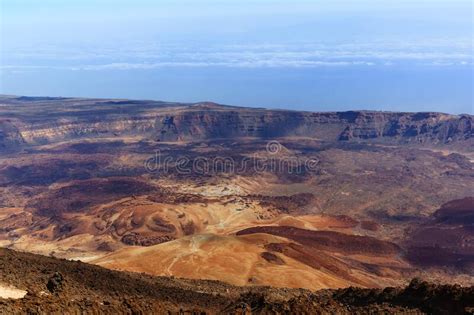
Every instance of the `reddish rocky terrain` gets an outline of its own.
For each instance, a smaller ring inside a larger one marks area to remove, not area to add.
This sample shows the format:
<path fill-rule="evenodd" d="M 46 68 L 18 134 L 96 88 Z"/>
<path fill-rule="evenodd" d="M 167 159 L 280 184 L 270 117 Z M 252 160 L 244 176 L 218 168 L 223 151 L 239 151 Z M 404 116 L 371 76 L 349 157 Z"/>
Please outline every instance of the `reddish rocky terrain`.
<path fill-rule="evenodd" d="M 440 209 L 435 212 L 429 220 L 414 230 L 407 241 L 408 255 L 409 259 L 415 264 L 425 267 L 440 267 L 451 266 L 471 272 L 474 270 L 474 198 L 465 198 L 458 200 L 452 201 L 443 205 Z"/>
<path fill-rule="evenodd" d="M 373 290 L 338 291 L 346 303 L 353 295 L 384 296 L 391 302 L 402 288 L 387 295 L 378 289 L 405 286 L 415 276 L 442 283 L 470 286 L 474 281 L 473 223 L 474 203 L 474 169 L 473 116 L 436 113 L 394 113 L 361 111 L 316 113 L 245 108 L 208 103 L 186 104 L 146 101 L 63 98 L 5 97 L 0 97 L 0 246 L 16 250 L 87 262 L 112 269 L 158 276 L 187 278 L 188 284 L 201 280 L 219 280 L 231 285 L 248 287 L 250 303 L 263 303 L 261 310 L 269 310 L 273 307 L 300 307 L 314 298 L 306 293 L 282 304 L 264 302 L 250 288 L 264 286 L 313 290 L 355 287 L 378 288 Z M 154 307 L 140 292 L 137 307 Z M 368 305 L 350 304 L 344 309 L 355 311 Z M 210 313 L 222 309 L 198 304 Z M 238 295 L 229 305 L 245 297 Z M 60 272 L 66 279 L 69 271 Z M 10 285 L 26 287 L 19 282 Z"/>

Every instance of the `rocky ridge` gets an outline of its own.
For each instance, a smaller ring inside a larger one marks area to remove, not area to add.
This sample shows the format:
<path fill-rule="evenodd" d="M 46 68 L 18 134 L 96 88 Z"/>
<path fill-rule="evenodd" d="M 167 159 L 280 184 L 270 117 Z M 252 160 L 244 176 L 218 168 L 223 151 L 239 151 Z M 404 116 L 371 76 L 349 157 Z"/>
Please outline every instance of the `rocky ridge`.
<path fill-rule="evenodd" d="M 327 141 L 352 141 L 368 140 L 395 143 L 420 143 L 432 145 L 442 145 L 468 142 L 473 143 L 473 115 L 453 115 L 438 113 L 407 113 L 360 111 L 334 112 L 308 112 L 237 107 L 208 103 L 185 104 L 150 101 L 109 100 L 95 99 L 7 97 L 0 97 L 0 148 L 14 148 L 20 145 L 33 145 L 51 143 L 80 138 L 101 138 L 123 136 L 132 136 L 159 141 L 189 141 L 222 138 L 254 137 L 261 138 L 292 137 L 309 137 Z M 58 108 L 66 109 L 58 112 Z"/>

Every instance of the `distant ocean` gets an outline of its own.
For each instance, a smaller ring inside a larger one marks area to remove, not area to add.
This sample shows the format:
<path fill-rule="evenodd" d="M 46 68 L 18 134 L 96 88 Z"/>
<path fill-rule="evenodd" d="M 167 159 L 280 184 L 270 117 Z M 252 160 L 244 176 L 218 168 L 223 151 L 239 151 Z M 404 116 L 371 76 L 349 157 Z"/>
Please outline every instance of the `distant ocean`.
<path fill-rule="evenodd" d="M 206 100 L 227 104 L 257 107 L 280 108 L 315 111 L 362 109 L 397 111 L 438 111 L 454 113 L 473 113 L 473 66 L 382 66 L 352 65 L 348 66 L 290 67 L 255 68 L 216 66 L 195 67 L 183 66 L 169 66 L 151 69 L 104 69 L 100 71 L 88 70 L 38 69 L 18 69 L 4 70 L 1 77 L 0 93 L 5 94 L 52 96 L 66 96 L 147 99 L 187 102 L 194 102 Z"/>
<path fill-rule="evenodd" d="M 5 2 L 0 9 L 0 93 L 8 94 L 145 99 L 191 102 L 207 100 L 226 104 L 317 111 L 361 109 L 400 111 L 434 111 L 456 113 L 473 113 L 474 67 L 472 0 L 355 1 L 207 0 L 177 1 L 125 0 L 95 1 L 24 0 Z"/>

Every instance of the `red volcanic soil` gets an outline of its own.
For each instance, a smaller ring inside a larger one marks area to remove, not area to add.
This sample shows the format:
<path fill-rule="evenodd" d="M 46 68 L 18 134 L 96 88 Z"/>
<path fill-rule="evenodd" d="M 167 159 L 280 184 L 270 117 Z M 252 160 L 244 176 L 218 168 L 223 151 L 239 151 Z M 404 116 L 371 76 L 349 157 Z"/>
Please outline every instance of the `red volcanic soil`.
<path fill-rule="evenodd" d="M 59 216 L 64 212 L 77 212 L 118 199 L 128 196 L 137 195 L 141 195 L 153 192 L 156 188 L 141 181 L 131 178 L 111 178 L 109 179 L 95 179 L 79 181 L 72 184 L 49 192 L 28 203 L 27 208 L 34 210 L 36 214 L 47 217 Z"/>
<path fill-rule="evenodd" d="M 261 257 L 265 259 L 268 262 L 279 265 L 283 265 L 285 264 L 284 260 L 274 254 L 270 252 L 262 252 L 261 255 Z"/>
<path fill-rule="evenodd" d="M 345 215 L 336 215 L 338 216 L 333 216 L 337 219 L 337 223 L 334 223 L 328 226 L 331 228 L 353 228 L 357 226 L 359 222 L 349 216 Z"/>
<path fill-rule="evenodd" d="M 379 264 L 370 262 L 364 263 L 358 263 L 350 259 L 346 259 L 342 256 L 334 255 L 334 253 L 339 253 L 345 255 L 359 255 L 367 257 L 374 256 L 379 258 L 383 257 L 387 258 L 393 262 L 397 260 L 401 250 L 397 245 L 389 242 L 376 239 L 372 237 L 351 235 L 332 231 L 315 231 L 286 226 L 258 226 L 239 231 L 236 235 L 244 235 L 258 233 L 264 233 L 283 237 L 295 242 L 270 243 L 265 245 L 265 249 L 270 252 L 283 254 L 285 256 L 300 262 L 314 269 L 323 271 L 351 282 L 364 286 L 374 286 L 375 284 L 367 280 L 361 279 L 354 275 L 353 271 L 354 269 L 382 277 L 387 276 L 386 272 L 386 268 Z"/>
<path fill-rule="evenodd" d="M 258 233 L 265 233 L 283 237 L 297 242 L 303 245 L 325 250 L 347 254 L 362 254 L 385 255 L 392 255 L 400 252 L 400 248 L 396 244 L 379 240 L 373 237 L 352 235 L 331 231 L 314 231 L 286 226 L 258 226 L 239 231 L 236 235 L 242 235 Z"/>
<path fill-rule="evenodd" d="M 358 280 L 350 276 L 350 269 L 346 264 L 339 260 L 330 256 L 323 251 L 293 243 L 271 243 L 265 246 L 266 249 L 273 252 L 278 252 L 305 264 L 315 269 L 319 270 L 324 269 L 343 278 L 357 283 Z"/>
<path fill-rule="evenodd" d="M 436 218 L 436 223 L 451 224 L 474 225 L 474 197 L 463 198 L 465 199 L 454 200 L 449 202 L 441 206 L 441 208 L 435 212 L 433 216 Z"/>
<path fill-rule="evenodd" d="M 464 270 L 470 274 L 474 274 L 474 198 L 463 198 L 465 199 L 455 200 L 447 203 L 434 213 L 432 219 L 411 233 L 406 243 L 408 250 L 407 258 L 416 265 L 422 266 L 445 267 L 450 267 Z"/>
<path fill-rule="evenodd" d="M 360 222 L 361 226 L 361 228 L 366 230 L 375 232 L 379 230 L 379 224 L 377 222 L 373 221 L 365 220 Z"/>
<path fill-rule="evenodd" d="M 283 213 L 305 213 L 305 208 L 315 199 L 313 194 L 309 193 L 300 193 L 295 195 L 287 196 L 266 196 L 258 195 L 250 196 L 254 199 L 259 200 L 260 205 L 263 207 L 273 208 Z"/>
<path fill-rule="evenodd" d="M 165 191 L 157 187 L 148 184 L 143 181 L 134 178 L 126 177 L 110 177 L 112 178 L 92 179 L 72 182 L 70 185 L 51 190 L 41 195 L 30 201 L 27 205 L 27 209 L 38 215 L 50 218 L 60 216 L 64 213 L 73 212 L 81 212 L 96 206 L 104 204 L 121 198 L 133 196 L 148 195 L 149 200 L 155 202 L 166 202 L 172 204 L 176 204 L 198 202 L 207 202 L 202 197 L 190 194 L 182 194 Z"/>

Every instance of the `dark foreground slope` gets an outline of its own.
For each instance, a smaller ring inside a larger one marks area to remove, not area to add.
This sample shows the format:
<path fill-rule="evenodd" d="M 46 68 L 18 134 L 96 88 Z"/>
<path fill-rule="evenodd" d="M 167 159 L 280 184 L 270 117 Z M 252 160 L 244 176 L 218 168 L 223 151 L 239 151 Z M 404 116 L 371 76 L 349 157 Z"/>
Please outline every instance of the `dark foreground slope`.
<path fill-rule="evenodd" d="M 15 252 L 7 249 L 0 249 L 0 283 L 29 291 L 24 298 L 13 300 L 0 299 L 0 313 L 109 313 L 178 313 L 182 314 L 223 313 L 237 314 L 266 313 L 276 314 L 287 313 L 337 313 L 341 314 L 399 312 L 430 313 L 468 313 L 474 310 L 474 287 L 466 288 L 458 286 L 438 286 L 414 279 L 406 288 L 367 289 L 351 288 L 339 290 L 324 290 L 313 293 L 307 290 L 285 289 L 277 289 L 265 287 L 235 287 L 215 281 L 186 280 L 114 271 L 76 261 L 63 260 L 26 253 Z"/>

